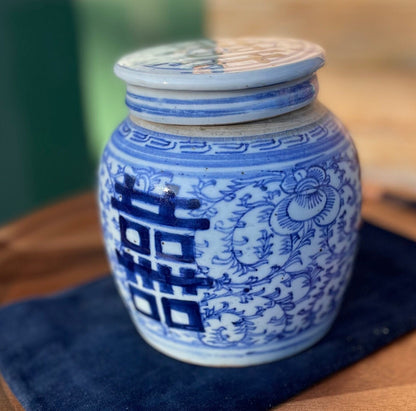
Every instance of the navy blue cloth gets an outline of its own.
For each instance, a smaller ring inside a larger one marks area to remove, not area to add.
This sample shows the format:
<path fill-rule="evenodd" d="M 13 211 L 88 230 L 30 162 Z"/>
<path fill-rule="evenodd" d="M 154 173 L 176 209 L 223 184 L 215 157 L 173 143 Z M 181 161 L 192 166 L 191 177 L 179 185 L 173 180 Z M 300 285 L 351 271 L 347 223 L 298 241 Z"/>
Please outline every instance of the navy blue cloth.
<path fill-rule="evenodd" d="M 175 410 L 262 410 L 276 405 L 338 370 L 355 362 L 416 327 L 416 248 L 415 243 L 365 223 L 361 236 L 361 245 L 353 278 L 347 292 L 344 304 L 333 327 L 327 336 L 313 347 L 293 357 L 270 364 L 239 369 L 206 368 L 182 363 L 158 353 L 141 339 L 132 324 L 110 277 L 89 284 L 56 296 L 19 303 L 0 310 L 0 371 L 17 397 L 27 410 L 158 410 L 162 409 Z"/>

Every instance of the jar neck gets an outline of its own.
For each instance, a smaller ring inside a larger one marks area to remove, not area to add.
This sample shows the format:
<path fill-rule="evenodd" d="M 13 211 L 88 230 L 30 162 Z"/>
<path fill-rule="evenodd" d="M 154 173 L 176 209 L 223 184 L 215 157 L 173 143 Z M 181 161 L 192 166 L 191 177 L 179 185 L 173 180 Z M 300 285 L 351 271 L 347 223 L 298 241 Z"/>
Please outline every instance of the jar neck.
<path fill-rule="evenodd" d="M 131 116 L 158 123 L 184 125 L 217 125 L 249 122 L 273 117 L 296 110 L 309 104 L 316 98 L 318 91 L 318 82 L 315 74 L 292 81 L 265 87 L 226 91 L 197 91 L 163 90 L 127 85 L 126 104 L 130 111 Z"/>

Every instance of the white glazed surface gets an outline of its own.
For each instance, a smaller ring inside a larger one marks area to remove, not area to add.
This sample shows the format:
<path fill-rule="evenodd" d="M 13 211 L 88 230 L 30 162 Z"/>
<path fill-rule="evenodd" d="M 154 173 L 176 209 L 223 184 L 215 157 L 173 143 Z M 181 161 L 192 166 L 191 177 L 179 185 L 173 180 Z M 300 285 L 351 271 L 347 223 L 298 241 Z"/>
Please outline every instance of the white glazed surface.
<path fill-rule="evenodd" d="M 295 80 L 312 74 L 324 64 L 325 58 L 323 48 L 313 43 L 299 39 L 279 38 L 252 38 L 248 37 L 235 39 L 200 40 L 153 47 L 129 54 L 120 59 L 114 67 L 115 74 L 129 84 L 158 89 L 177 90 L 208 90 L 212 91 L 231 90 L 260 87 Z"/>

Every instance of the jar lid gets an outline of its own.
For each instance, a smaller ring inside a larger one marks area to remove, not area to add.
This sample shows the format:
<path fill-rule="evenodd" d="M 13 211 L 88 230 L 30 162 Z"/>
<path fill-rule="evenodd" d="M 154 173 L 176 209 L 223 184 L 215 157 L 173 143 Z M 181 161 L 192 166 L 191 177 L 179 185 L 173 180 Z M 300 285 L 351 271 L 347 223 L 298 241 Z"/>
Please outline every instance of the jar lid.
<path fill-rule="evenodd" d="M 252 38 L 245 38 L 189 41 L 147 48 L 122 57 L 116 64 L 114 68 L 115 74 L 129 84 L 151 88 L 177 90 L 208 90 L 212 91 L 245 89 L 266 86 L 290 81 L 313 73 L 325 63 L 324 51 L 320 46 L 304 40 L 284 38 Z"/>
<path fill-rule="evenodd" d="M 303 40 L 278 38 L 238 38 L 240 39 L 202 40 L 178 43 L 144 49 L 128 55 L 120 59 L 115 66 L 115 74 L 127 83 L 126 103 L 132 115 L 150 121 L 169 124 L 200 125 L 228 124 L 252 121 L 271 117 L 298 109 L 308 104 L 317 96 L 318 84 L 314 72 L 324 64 L 324 51 L 320 46 Z"/>

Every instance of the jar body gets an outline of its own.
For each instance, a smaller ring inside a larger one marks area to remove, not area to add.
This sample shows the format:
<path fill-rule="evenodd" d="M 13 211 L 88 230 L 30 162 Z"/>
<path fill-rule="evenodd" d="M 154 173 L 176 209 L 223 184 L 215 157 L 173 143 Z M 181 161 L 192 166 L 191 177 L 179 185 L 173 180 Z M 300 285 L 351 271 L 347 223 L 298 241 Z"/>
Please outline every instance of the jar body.
<path fill-rule="evenodd" d="M 326 333 L 336 316 L 353 267 L 360 216 L 361 194 L 358 158 L 352 141 L 342 124 L 322 105 L 316 102 L 304 108 L 272 119 L 237 125 L 200 127 L 158 125 L 129 117 L 114 131 L 101 160 L 99 192 L 102 224 L 107 250 L 118 289 L 138 330 L 145 340 L 160 351 L 175 358 L 196 364 L 216 366 L 244 366 L 268 362 L 292 355 L 312 345 Z"/>

